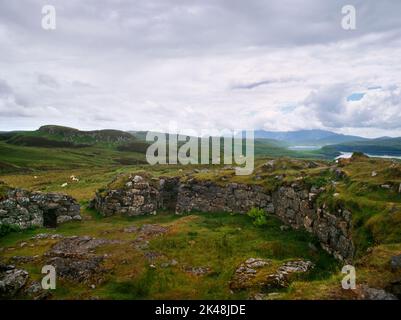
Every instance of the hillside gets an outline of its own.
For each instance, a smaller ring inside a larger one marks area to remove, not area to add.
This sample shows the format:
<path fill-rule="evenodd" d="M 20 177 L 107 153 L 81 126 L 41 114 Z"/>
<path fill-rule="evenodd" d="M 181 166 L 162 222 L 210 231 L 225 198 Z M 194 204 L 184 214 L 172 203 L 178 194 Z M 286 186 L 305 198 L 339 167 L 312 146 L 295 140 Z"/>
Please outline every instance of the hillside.
<path fill-rule="evenodd" d="M 62 170 L 56 168 L 38 173 L 36 179 L 32 173 L 2 174 L 1 179 L 9 186 L 49 192 L 63 192 L 76 198 L 81 204 L 82 221 L 74 221 L 63 224 L 54 229 L 41 228 L 9 233 L 1 237 L 2 259 L 30 272 L 29 286 L 41 278 L 40 267 L 55 248 L 81 250 L 80 242 L 89 244 L 100 243 L 92 252 L 80 251 L 85 259 L 104 257 L 99 267 L 92 270 L 85 267 L 86 282 L 81 282 L 77 272 L 67 263 L 68 276 L 58 279 L 58 289 L 49 294 L 48 299 L 178 299 L 253 299 L 256 293 L 260 299 L 361 299 L 367 291 L 384 292 L 400 274 L 389 269 L 391 258 L 401 253 L 400 237 L 401 203 L 398 190 L 401 182 L 401 165 L 393 161 L 372 159 L 359 155 L 336 164 L 332 162 L 296 160 L 288 158 L 257 160 L 254 176 L 236 177 L 232 170 L 214 166 L 161 166 L 111 167 L 94 165 L 85 169 L 73 168 Z M 266 215 L 264 223 L 259 225 L 246 214 L 217 212 L 209 213 L 197 211 L 179 215 L 170 210 L 160 211 L 157 215 L 131 216 L 117 215 L 104 217 L 97 211 L 88 208 L 88 203 L 95 195 L 96 191 L 103 192 L 105 187 L 120 188 L 127 185 L 127 177 L 135 178 L 137 174 L 163 178 L 180 176 L 184 181 L 202 181 L 223 187 L 230 183 L 244 184 L 269 190 L 276 190 L 282 184 L 289 186 L 304 185 L 314 190 L 322 188 L 316 202 L 334 214 L 344 207 L 352 213 L 353 228 L 352 235 L 356 248 L 357 290 L 341 290 L 343 262 L 337 261 L 320 247 L 315 237 L 303 230 L 291 230 L 272 214 Z M 301 274 L 279 287 L 267 287 L 260 293 L 260 287 L 267 275 L 274 274 L 280 266 L 300 260 L 313 263 L 314 268 L 307 273 Z M 261 261 L 267 264 L 256 271 L 257 277 L 238 291 L 236 283 L 241 265 Z M 71 173 L 79 177 L 80 182 L 70 182 Z M 18 298 L 30 298 L 23 290 Z M 62 188 L 61 184 L 67 181 L 69 186 Z"/>
<path fill-rule="evenodd" d="M 37 131 L 17 131 L 0 133 L 0 172 L 28 171 L 37 170 L 46 170 L 50 168 L 62 168 L 113 165 L 131 165 L 145 162 L 145 153 L 148 146 L 146 142 L 138 140 L 129 133 L 117 130 L 107 130 L 85 131 L 67 127 L 49 125 L 40 127 Z"/>
<path fill-rule="evenodd" d="M 95 166 L 101 167 L 105 166 L 132 165 L 145 163 L 145 154 L 148 144 L 135 138 L 130 134 L 126 132 L 115 130 L 82 131 L 77 129 L 58 126 L 44 126 L 35 131 L 17 131 L 0 133 L 0 173 L 11 172 L 20 172 L 55 169 L 80 168 Z"/>
<path fill-rule="evenodd" d="M 362 152 L 368 154 L 383 156 L 385 155 L 390 156 L 401 156 L 401 138 L 379 138 L 366 141 L 357 141 L 332 145 L 322 148 L 322 153 L 329 154 L 334 154 L 340 152 Z"/>

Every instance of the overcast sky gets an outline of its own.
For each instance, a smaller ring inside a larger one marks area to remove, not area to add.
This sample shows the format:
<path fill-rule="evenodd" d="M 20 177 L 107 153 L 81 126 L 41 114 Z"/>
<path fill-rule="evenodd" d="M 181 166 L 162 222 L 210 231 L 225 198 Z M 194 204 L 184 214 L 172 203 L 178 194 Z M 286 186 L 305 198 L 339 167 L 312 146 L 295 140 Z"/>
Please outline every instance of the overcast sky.
<path fill-rule="evenodd" d="M 401 0 L 330 0 L 140 0 L 0 0 L 0 131 L 20 129 L 35 129 L 42 124 L 57 124 L 86 129 L 113 128 L 127 130 L 162 130 L 175 125 L 182 129 L 245 129 L 288 130 L 319 128 L 364 136 L 401 135 Z M 46 3 L 56 7 L 56 31 L 43 30 L 41 9 Z M 356 30 L 343 30 L 341 8 L 347 4 L 354 5 L 357 13 Z"/>

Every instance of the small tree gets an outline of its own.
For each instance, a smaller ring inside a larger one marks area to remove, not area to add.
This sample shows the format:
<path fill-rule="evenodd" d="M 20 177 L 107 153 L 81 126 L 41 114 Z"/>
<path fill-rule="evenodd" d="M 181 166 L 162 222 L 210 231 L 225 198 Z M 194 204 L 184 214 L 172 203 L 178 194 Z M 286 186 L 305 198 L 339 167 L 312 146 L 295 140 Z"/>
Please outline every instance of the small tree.
<path fill-rule="evenodd" d="M 261 209 L 257 208 L 251 208 L 247 213 L 247 215 L 253 219 L 253 224 L 256 226 L 262 226 L 267 224 L 267 221 L 265 211 Z"/>

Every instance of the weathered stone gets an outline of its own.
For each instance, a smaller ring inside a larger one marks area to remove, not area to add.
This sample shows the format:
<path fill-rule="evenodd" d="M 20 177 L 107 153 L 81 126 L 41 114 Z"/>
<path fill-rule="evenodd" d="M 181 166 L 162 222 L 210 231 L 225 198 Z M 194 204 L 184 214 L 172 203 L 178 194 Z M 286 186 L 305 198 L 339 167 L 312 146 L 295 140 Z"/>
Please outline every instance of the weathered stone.
<path fill-rule="evenodd" d="M 35 281 L 36 282 L 31 283 L 24 291 L 24 293 L 34 300 L 42 300 L 46 299 L 51 296 L 51 292 L 49 290 L 45 290 L 43 289 L 41 284 L 40 283 Z"/>
<path fill-rule="evenodd" d="M 211 269 L 208 267 L 183 267 L 184 271 L 193 275 L 198 276 L 204 275 L 211 272 Z"/>
<path fill-rule="evenodd" d="M 11 265 L 6 265 L 0 264 L 0 298 L 11 298 L 15 296 L 26 283 L 29 275 L 27 271 L 18 269 Z"/>
<path fill-rule="evenodd" d="M 272 261 L 258 258 L 249 258 L 244 262 L 239 265 L 234 274 L 230 283 L 230 288 L 233 290 L 240 290 L 248 288 L 254 285 L 251 280 L 255 278 L 258 269 L 262 268 L 271 264 Z"/>
<path fill-rule="evenodd" d="M 292 279 L 292 275 L 295 274 L 305 273 L 309 271 L 314 267 L 313 263 L 309 261 L 299 260 L 291 261 L 285 263 L 281 266 L 273 273 L 267 276 L 265 281 L 262 286 L 267 290 L 278 289 L 283 288 L 287 288 Z"/>
<path fill-rule="evenodd" d="M 362 287 L 362 299 L 367 300 L 397 300 L 397 298 L 394 294 L 389 293 L 382 289 L 371 288 L 365 285 L 363 286 Z"/>
<path fill-rule="evenodd" d="M 5 198 L 0 201 L 0 224 L 16 226 L 21 229 L 25 229 L 33 227 L 56 227 L 58 223 L 62 223 L 71 220 L 80 218 L 80 206 L 74 199 L 66 195 L 55 193 L 30 192 L 25 190 L 10 188 Z"/>
<path fill-rule="evenodd" d="M 105 270 L 101 265 L 104 259 L 104 255 L 98 255 L 94 254 L 94 250 L 101 245 L 117 243 L 120 241 L 104 239 L 97 239 L 86 236 L 74 236 L 72 237 L 65 238 L 53 245 L 49 251 L 45 253 L 46 263 L 55 267 L 59 277 L 67 279 L 77 282 L 88 282 L 93 281 L 94 278 L 99 278 Z"/>

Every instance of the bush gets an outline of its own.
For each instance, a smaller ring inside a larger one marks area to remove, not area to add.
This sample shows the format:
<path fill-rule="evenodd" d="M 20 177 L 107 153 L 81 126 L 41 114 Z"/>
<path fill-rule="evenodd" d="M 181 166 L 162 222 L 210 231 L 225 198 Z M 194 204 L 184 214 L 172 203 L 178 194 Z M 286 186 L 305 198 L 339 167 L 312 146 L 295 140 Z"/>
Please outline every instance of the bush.
<path fill-rule="evenodd" d="M 262 226 L 267 224 L 266 214 L 264 210 L 257 208 L 253 208 L 247 212 L 247 215 L 253 219 L 253 224 L 256 226 Z"/>

